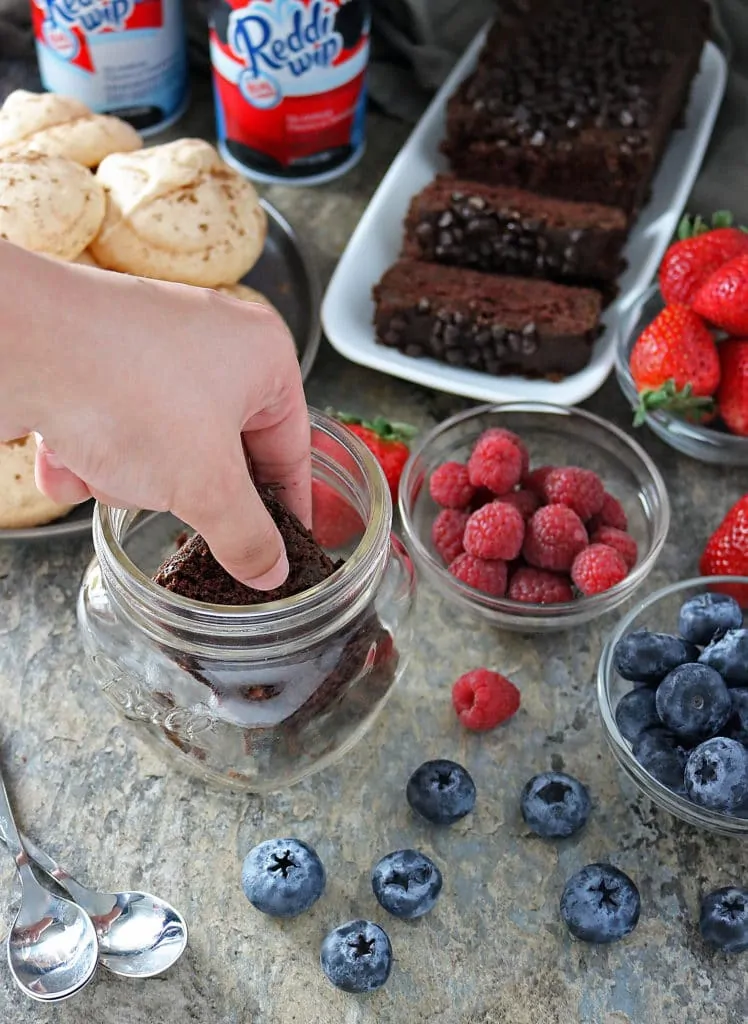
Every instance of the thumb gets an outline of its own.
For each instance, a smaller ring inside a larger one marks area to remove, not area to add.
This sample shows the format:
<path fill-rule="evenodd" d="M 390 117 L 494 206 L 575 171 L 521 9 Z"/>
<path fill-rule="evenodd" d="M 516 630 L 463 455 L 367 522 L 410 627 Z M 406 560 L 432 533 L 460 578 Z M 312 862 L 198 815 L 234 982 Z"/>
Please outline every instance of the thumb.
<path fill-rule="evenodd" d="M 238 437 L 236 449 L 228 462 L 219 467 L 212 466 L 209 474 L 202 474 L 196 466 L 191 478 L 200 482 L 200 490 L 182 500 L 181 508 L 172 510 L 202 535 L 215 558 L 229 574 L 247 586 L 260 590 L 272 590 L 282 585 L 288 576 L 289 566 L 283 541 L 277 528 L 256 490 L 249 473 L 243 448 Z"/>

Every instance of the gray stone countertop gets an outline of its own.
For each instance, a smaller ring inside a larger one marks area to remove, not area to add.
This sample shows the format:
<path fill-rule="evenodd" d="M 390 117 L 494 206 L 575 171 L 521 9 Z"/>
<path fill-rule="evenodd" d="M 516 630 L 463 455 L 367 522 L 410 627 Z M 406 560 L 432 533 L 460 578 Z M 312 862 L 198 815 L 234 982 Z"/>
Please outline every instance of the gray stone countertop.
<path fill-rule="evenodd" d="M 731 882 L 748 883 L 747 846 L 697 832 L 657 810 L 623 781 L 605 745 L 596 707 L 594 677 L 599 651 L 615 616 L 565 634 L 523 638 L 478 626 L 461 632 L 451 609 L 425 584 L 419 590 L 413 663 L 376 726 L 342 764 L 278 796 L 263 799 L 217 791 L 192 780 L 141 743 L 90 682 L 76 632 L 75 599 L 90 543 L 0 545 L 0 680 L 2 761 L 21 826 L 83 880 L 101 887 L 144 888 L 170 899 L 187 916 L 192 937 L 184 959 L 162 979 L 132 983 L 101 974 L 78 998 L 54 1008 L 32 1004 L 18 993 L 0 965 L 1 1024 L 434 1024 L 735 1024 L 748 1018 L 744 958 L 729 959 L 704 950 L 695 924 L 701 891 Z M 325 982 L 318 965 L 319 940 L 330 927 L 356 916 L 381 918 L 369 887 L 369 869 L 380 854 L 405 845 L 419 846 L 435 858 L 445 874 L 445 890 L 433 914 L 415 924 L 386 920 L 397 960 L 388 986 L 370 998 L 347 997 Z M 265 192 L 313 246 L 324 281 L 406 131 L 398 124 L 371 116 L 369 150 L 360 166 L 339 182 L 317 189 L 269 188 Z M 665 474 L 673 505 L 671 535 L 643 593 L 696 571 L 699 548 L 728 505 L 747 489 L 745 473 L 705 466 L 675 454 L 646 431 L 638 436 Z M 328 868 L 328 892 L 309 914 L 280 925 L 251 910 L 239 887 L 241 858 L 256 841 L 276 835 L 296 835 L 316 845 Z M 609 859 L 635 877 L 643 897 L 642 919 L 633 937 L 608 949 L 573 942 L 558 917 L 558 900 L 565 878 L 587 862 Z M 350 408 L 405 419 L 425 429 L 468 404 L 348 364 L 324 343 L 307 388 L 311 404 Z M 553 763 L 581 776 L 591 787 L 595 811 L 581 837 L 556 845 L 527 837 L 518 810 L 518 794 L 526 778 Z M 450 830 L 435 832 L 413 822 L 403 796 L 407 776 L 421 759 L 450 756 L 469 766 L 480 790 L 476 813 Z M 481 663 L 506 671 L 522 689 L 522 709 L 508 728 L 481 736 L 464 732 L 450 707 L 450 684 L 462 671 Z M 612 380 L 585 406 L 627 428 L 631 417 Z M 17 895 L 12 862 L 0 857 L 0 929 L 4 938 Z M 213 133 L 209 95 L 201 93 L 176 133 Z"/>

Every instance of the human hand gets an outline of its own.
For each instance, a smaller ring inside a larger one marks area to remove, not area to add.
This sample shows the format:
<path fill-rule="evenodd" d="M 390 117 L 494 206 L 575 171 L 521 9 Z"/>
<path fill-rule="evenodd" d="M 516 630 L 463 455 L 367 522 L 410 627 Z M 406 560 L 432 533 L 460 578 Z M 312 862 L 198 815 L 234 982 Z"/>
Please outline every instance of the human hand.
<path fill-rule="evenodd" d="M 273 310 L 225 297 L 212 291 L 43 261 L 45 284 L 56 296 L 53 325 L 43 309 L 33 318 L 32 365 L 20 379 L 27 393 L 34 388 L 24 420 L 43 437 L 37 456 L 37 484 L 52 499 L 66 505 L 93 497 L 109 505 L 172 512 L 204 536 L 216 558 L 232 576 L 257 589 L 272 589 L 284 582 L 289 568 L 281 537 L 255 490 L 247 466 L 247 455 L 256 481 L 281 485 L 283 501 L 308 526 L 311 522 L 310 428 L 297 357 L 287 328 Z"/>

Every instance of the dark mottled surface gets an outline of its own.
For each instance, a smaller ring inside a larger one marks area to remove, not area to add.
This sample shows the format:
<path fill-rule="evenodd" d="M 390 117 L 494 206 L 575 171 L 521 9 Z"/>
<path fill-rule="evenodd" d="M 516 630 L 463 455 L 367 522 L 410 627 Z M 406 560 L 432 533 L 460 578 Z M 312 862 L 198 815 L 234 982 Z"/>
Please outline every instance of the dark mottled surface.
<path fill-rule="evenodd" d="M 345 763 L 277 797 L 258 799 L 214 791 L 186 777 L 143 745 L 88 680 L 75 630 L 74 600 L 90 546 L 75 542 L 54 546 L 0 546 L 0 680 L 2 760 L 23 827 L 86 881 L 106 887 L 140 887 L 163 894 L 184 911 L 192 931 L 186 958 L 163 979 L 133 984 L 103 975 L 68 1005 L 43 1008 L 19 996 L 0 963 L 0 1023 L 11 1024 L 528 1024 L 739 1024 L 748 1017 L 744 957 L 727 958 L 704 950 L 695 926 L 699 896 L 704 889 L 748 880 L 748 850 L 740 843 L 699 833 L 658 812 L 621 779 L 605 746 L 596 711 L 593 680 L 598 654 L 614 617 L 564 635 L 526 639 L 474 625 L 468 634 L 454 611 L 425 586 L 421 588 L 412 666 L 378 724 Z M 726 508 L 748 485 L 745 473 L 702 466 L 674 453 L 646 432 L 640 438 L 665 473 L 675 510 L 670 537 L 645 591 L 695 571 L 698 547 Z M 344 180 L 317 190 L 267 189 L 266 194 L 311 240 L 325 278 L 404 132 L 374 118 L 365 162 Z M 276 835 L 296 835 L 316 846 L 328 870 L 327 893 L 308 915 L 279 925 L 254 912 L 240 892 L 240 861 L 250 846 Z M 610 949 L 592 949 L 571 940 L 558 918 L 558 901 L 565 880 L 586 862 L 608 858 L 636 880 L 644 900 L 641 921 L 633 937 Z M 363 414 L 378 412 L 427 428 L 467 403 L 354 367 L 324 345 L 307 390 L 312 404 L 351 407 Z M 387 988 L 367 999 L 345 996 L 325 982 L 318 965 L 319 942 L 327 929 L 360 915 L 385 925 L 397 958 Z M 521 786 L 544 767 L 570 771 L 588 782 L 594 804 L 589 825 L 581 835 L 556 846 L 527 836 L 517 805 Z M 370 890 L 369 871 L 379 856 L 405 845 L 422 849 L 444 873 L 444 890 L 434 913 L 414 924 L 384 919 Z M 478 785 L 477 810 L 450 830 L 436 831 L 411 819 L 404 796 L 406 778 L 420 761 L 442 755 L 467 765 Z M 507 672 L 522 689 L 523 707 L 509 727 L 481 737 L 460 729 L 449 702 L 449 684 L 460 671 L 482 662 Z M 0 858 L 0 935 L 6 930 L 17 893 L 10 858 Z M 612 381 L 587 406 L 627 426 L 630 416 Z M 209 99 L 204 96 L 181 130 L 197 132 L 211 124 Z"/>

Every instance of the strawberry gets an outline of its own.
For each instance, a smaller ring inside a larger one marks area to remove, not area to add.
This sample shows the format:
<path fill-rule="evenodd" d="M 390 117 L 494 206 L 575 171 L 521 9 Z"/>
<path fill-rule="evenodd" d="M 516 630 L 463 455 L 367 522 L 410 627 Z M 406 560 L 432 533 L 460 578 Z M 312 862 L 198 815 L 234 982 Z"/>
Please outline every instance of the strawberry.
<path fill-rule="evenodd" d="M 369 422 L 343 414 L 329 411 L 329 415 L 337 420 L 359 437 L 374 455 L 383 471 L 393 498 L 396 503 L 400 477 L 410 452 L 406 441 L 414 435 L 415 429 L 405 424 L 391 424 L 381 416 Z M 338 550 L 351 542 L 363 532 L 364 525 L 358 512 L 329 484 L 315 479 L 312 486 L 313 510 L 313 536 L 320 545 L 329 550 Z M 334 459 L 339 458 L 338 445 L 326 445 L 323 438 L 318 443 Z"/>
<path fill-rule="evenodd" d="M 732 259 L 709 276 L 696 292 L 692 301 L 692 309 L 709 322 L 733 335 L 748 336 L 748 252 Z"/>
<path fill-rule="evenodd" d="M 739 499 L 728 512 L 722 522 L 709 539 L 700 560 L 699 569 L 703 576 L 724 575 L 748 575 L 748 493 Z M 719 585 L 716 589 L 735 598 L 744 608 L 748 606 L 748 585 Z"/>
<path fill-rule="evenodd" d="M 682 303 L 665 307 L 640 335 L 631 351 L 629 367 L 640 398 L 634 422 L 637 426 L 644 422 L 647 412 L 664 408 L 684 416 L 698 418 L 713 407 L 712 397 L 719 384 L 720 367 L 717 349 L 713 336 L 698 315 Z"/>
<path fill-rule="evenodd" d="M 727 212 L 721 211 L 713 215 L 711 228 L 698 216 L 692 220 L 686 216 L 679 225 L 678 240 L 669 247 L 660 266 L 658 278 L 661 293 L 667 304 L 680 303 L 689 304 L 700 285 L 715 271 L 731 259 L 748 251 L 748 234 L 744 229 L 732 227 L 732 216 Z"/>
<path fill-rule="evenodd" d="M 748 436 L 748 339 L 731 339 L 719 344 L 719 352 L 721 367 L 721 383 L 716 395 L 719 411 L 725 425 L 731 433 L 741 436 Z"/>

